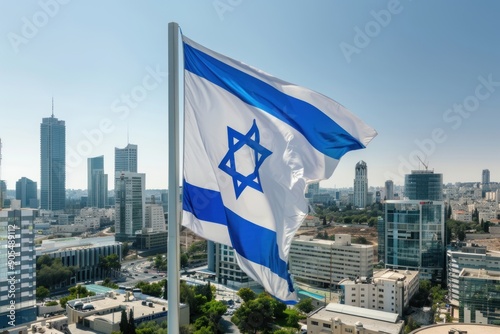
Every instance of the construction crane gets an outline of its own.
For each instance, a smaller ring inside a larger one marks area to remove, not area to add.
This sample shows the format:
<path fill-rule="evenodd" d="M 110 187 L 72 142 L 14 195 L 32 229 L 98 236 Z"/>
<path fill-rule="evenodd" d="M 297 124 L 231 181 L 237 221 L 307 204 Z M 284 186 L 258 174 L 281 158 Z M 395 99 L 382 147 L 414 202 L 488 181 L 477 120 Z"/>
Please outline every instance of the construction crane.
<path fill-rule="evenodd" d="M 424 166 L 426 171 L 428 170 L 428 164 L 424 163 L 424 162 L 418 155 L 417 157 L 419 160 L 423 165 Z"/>

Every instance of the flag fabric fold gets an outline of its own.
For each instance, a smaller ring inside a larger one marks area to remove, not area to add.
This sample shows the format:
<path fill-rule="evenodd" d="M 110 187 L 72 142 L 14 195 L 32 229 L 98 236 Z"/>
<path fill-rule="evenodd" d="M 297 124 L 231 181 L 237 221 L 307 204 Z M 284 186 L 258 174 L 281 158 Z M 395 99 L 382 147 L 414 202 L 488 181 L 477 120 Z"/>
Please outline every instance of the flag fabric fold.
<path fill-rule="evenodd" d="M 267 292 L 285 303 L 292 304 L 298 299 L 288 269 L 288 256 L 292 238 L 308 212 L 305 191 L 307 184 L 329 178 L 343 155 L 349 151 L 364 148 L 376 135 L 376 131 L 335 101 L 311 90 L 288 83 L 242 63 L 210 50 L 183 36 L 184 68 L 184 115 L 183 212 L 182 224 L 203 238 L 233 247 L 239 267 L 250 277 L 261 284 Z"/>

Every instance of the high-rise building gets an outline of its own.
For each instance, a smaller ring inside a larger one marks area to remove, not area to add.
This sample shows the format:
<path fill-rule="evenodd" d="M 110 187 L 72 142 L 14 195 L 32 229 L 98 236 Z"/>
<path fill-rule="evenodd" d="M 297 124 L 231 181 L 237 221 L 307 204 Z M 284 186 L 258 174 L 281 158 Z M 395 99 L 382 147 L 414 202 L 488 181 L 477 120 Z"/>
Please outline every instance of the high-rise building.
<path fill-rule="evenodd" d="M 411 200 L 418 200 L 443 201 L 443 174 L 436 174 L 432 171 L 428 170 L 415 170 L 405 176 L 405 197 Z"/>
<path fill-rule="evenodd" d="M 108 175 L 104 173 L 104 156 L 97 156 L 99 157 L 88 158 L 88 194 L 87 205 L 90 207 L 104 208 L 107 204 L 108 184 Z"/>
<path fill-rule="evenodd" d="M 65 206 L 65 184 L 66 174 L 65 170 L 66 164 L 65 154 L 66 150 L 65 131 L 65 122 L 54 117 L 52 106 L 52 113 L 51 117 L 43 118 L 40 128 L 40 156 L 41 176 L 40 180 L 41 186 L 41 201 L 40 205 L 41 209 L 50 210 L 64 210 Z"/>
<path fill-rule="evenodd" d="M 0 181 L 0 208 L 1 210 L 4 206 L 4 202 L 6 198 L 6 191 L 7 189 L 5 181 L 1 180 Z"/>
<path fill-rule="evenodd" d="M 34 233 L 33 229 L 34 221 L 38 211 L 30 209 L 21 209 L 19 201 L 13 200 L 10 209 L 0 210 L 0 263 L 3 263 L 0 273 L 0 314 L 0 328 L 15 327 L 24 323 L 36 320 L 36 253 L 34 245 Z"/>
<path fill-rule="evenodd" d="M 432 171 L 426 170 L 422 171 L 413 171 L 405 176 L 405 200 L 392 200 L 386 201 L 384 222 L 378 230 L 379 250 L 383 252 L 383 261 L 388 268 L 420 270 L 420 279 L 428 279 L 434 282 L 444 282 L 446 274 L 445 265 L 445 206 L 443 200 L 443 189 L 442 174 L 436 174 Z"/>
<path fill-rule="evenodd" d="M 355 207 L 360 208 L 364 208 L 368 205 L 367 201 L 368 189 L 367 165 L 364 161 L 361 161 L 356 164 L 355 170 L 354 189 L 354 195 L 353 199 L 354 203 L 353 203 Z"/>
<path fill-rule="evenodd" d="M 306 197 L 307 198 L 313 198 L 314 196 L 319 194 L 319 182 L 314 182 L 316 183 L 312 183 L 307 186 Z"/>
<path fill-rule="evenodd" d="M 137 145 L 132 144 L 128 144 L 124 149 L 115 148 L 115 172 L 130 172 L 137 173 Z"/>
<path fill-rule="evenodd" d="M 16 199 L 21 201 L 21 208 L 38 208 L 37 189 L 37 183 L 25 177 L 21 177 L 16 183 Z"/>
<path fill-rule="evenodd" d="M 385 229 L 379 238 L 384 238 L 383 243 L 385 247 L 384 262 L 387 268 L 400 269 L 421 270 L 420 278 L 430 280 L 440 284 L 445 278 L 445 234 L 444 201 L 402 200 L 385 201 Z"/>
<path fill-rule="evenodd" d="M 166 226 L 165 217 L 164 213 L 163 208 L 160 204 L 145 204 L 145 220 L 144 227 L 151 230 L 152 232 L 167 231 Z"/>
<path fill-rule="evenodd" d="M 141 173 L 125 172 L 115 173 L 115 235 L 117 241 L 135 241 L 135 237 L 136 233 L 141 231 L 144 226 L 145 216 L 145 174 Z"/>
<path fill-rule="evenodd" d="M 484 169 L 482 172 L 482 183 L 483 185 L 491 183 L 490 182 L 490 173 L 489 169 Z"/>
<path fill-rule="evenodd" d="M 394 198 L 394 184 L 392 180 L 387 180 L 385 183 L 385 200 L 393 200 Z"/>

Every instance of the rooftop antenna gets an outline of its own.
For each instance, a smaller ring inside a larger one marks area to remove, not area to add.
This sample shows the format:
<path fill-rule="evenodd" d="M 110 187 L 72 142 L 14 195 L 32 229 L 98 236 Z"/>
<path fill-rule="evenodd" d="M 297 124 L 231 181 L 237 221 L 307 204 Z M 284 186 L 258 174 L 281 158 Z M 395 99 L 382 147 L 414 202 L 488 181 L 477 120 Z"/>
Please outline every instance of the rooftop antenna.
<path fill-rule="evenodd" d="M 51 117 L 54 118 L 54 99 L 52 96 L 52 112 Z"/>

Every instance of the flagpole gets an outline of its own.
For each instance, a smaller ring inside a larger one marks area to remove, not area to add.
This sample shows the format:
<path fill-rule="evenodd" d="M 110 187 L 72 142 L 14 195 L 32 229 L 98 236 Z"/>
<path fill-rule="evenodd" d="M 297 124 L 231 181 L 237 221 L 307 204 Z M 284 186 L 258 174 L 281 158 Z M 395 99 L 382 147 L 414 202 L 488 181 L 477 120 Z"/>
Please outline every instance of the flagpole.
<path fill-rule="evenodd" d="M 169 190 L 168 203 L 168 250 L 167 254 L 168 268 L 168 272 L 167 276 L 168 282 L 168 334 L 179 334 L 179 310 L 180 298 L 179 293 L 180 289 L 179 262 L 179 221 L 180 217 L 179 212 L 179 175 L 180 166 L 179 155 L 179 69 L 178 40 L 179 28 L 178 24 L 171 21 L 168 25 L 168 85 L 169 115 L 168 119 L 169 143 L 168 147 L 169 153 L 168 192 Z"/>

